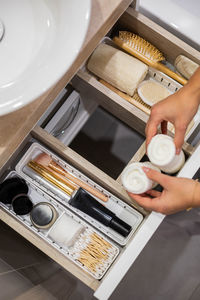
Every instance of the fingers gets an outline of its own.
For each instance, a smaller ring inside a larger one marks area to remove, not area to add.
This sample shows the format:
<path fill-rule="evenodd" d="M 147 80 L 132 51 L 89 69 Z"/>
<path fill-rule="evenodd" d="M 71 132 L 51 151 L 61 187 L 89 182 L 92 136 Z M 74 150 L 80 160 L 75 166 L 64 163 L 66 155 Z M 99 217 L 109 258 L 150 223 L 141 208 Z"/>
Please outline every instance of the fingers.
<path fill-rule="evenodd" d="M 148 122 L 147 123 L 145 130 L 146 138 L 146 147 L 147 147 L 151 140 L 153 136 L 155 136 L 157 132 L 157 128 L 161 121 L 157 119 L 153 118 L 155 117 L 150 117 Z"/>
<path fill-rule="evenodd" d="M 149 197 L 143 196 L 136 194 L 135 194 L 128 192 L 129 196 L 135 200 L 140 206 L 150 211 L 159 211 L 159 198 L 155 198 L 153 199 Z"/>
<path fill-rule="evenodd" d="M 155 123 L 147 123 L 146 130 L 145 128 L 146 138 L 146 147 L 147 147 L 151 140 L 153 136 L 155 136 L 157 132 L 157 124 Z"/>
<path fill-rule="evenodd" d="M 153 197 L 160 197 L 161 196 L 161 192 L 154 190 L 150 190 L 145 193 Z"/>
<path fill-rule="evenodd" d="M 157 171 L 150 168 L 144 167 L 142 167 L 143 170 L 149 179 L 158 183 L 162 186 L 167 189 L 170 183 L 170 176 L 166 175 L 163 174 Z"/>
<path fill-rule="evenodd" d="M 182 125 L 180 126 L 181 125 L 177 126 L 175 123 L 175 132 L 174 141 L 176 148 L 176 154 L 179 154 L 181 150 L 182 146 L 184 142 L 185 133 L 186 133 L 187 126 Z"/>

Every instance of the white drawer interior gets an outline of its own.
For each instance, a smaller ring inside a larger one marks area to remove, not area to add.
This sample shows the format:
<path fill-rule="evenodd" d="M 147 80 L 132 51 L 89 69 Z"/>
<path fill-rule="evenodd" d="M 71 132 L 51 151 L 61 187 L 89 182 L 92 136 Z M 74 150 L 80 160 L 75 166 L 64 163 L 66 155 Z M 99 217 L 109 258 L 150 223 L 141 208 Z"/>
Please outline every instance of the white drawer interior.
<path fill-rule="evenodd" d="M 101 169 L 110 176 L 116 179 L 144 141 L 145 137 L 135 130 L 131 128 L 114 115 L 101 106 L 101 102 L 95 96 L 92 89 L 88 86 L 84 91 L 79 93 L 75 90 L 73 90 L 62 105 L 49 121 L 44 126 L 45 130 L 64 144 L 72 149 L 96 166 Z"/>

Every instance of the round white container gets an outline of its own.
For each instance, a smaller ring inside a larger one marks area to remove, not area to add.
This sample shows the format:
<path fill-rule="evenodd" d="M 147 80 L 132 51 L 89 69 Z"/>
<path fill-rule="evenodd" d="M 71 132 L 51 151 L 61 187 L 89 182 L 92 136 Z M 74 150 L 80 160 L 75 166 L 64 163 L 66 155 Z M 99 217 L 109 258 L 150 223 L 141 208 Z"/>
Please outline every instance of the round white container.
<path fill-rule="evenodd" d="M 169 136 L 163 134 L 159 134 L 155 136 L 154 136 L 148 146 L 147 150 L 147 154 L 149 158 L 149 159 L 152 163 L 153 164 L 157 166 L 163 171 L 170 174 L 175 173 L 182 167 L 185 161 L 185 156 L 182 150 L 181 151 L 179 155 L 176 155 L 176 150 L 175 145 L 173 140 L 174 139 Z"/>
<path fill-rule="evenodd" d="M 153 188 L 157 185 L 157 183 L 149 179 L 146 175 L 142 168 L 142 167 L 146 167 L 160 171 L 156 166 L 154 166 L 149 162 L 138 162 L 136 163 L 132 163 L 126 167 L 122 173 L 121 179 L 123 187 L 128 191 L 135 194 L 141 194 Z"/>

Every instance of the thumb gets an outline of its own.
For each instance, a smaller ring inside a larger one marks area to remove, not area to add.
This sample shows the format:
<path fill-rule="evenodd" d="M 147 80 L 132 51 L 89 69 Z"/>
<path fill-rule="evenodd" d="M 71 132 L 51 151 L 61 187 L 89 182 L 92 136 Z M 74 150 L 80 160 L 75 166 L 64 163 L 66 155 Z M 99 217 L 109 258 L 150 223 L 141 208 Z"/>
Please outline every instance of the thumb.
<path fill-rule="evenodd" d="M 147 148 L 150 142 L 154 135 L 155 136 L 157 132 L 157 127 L 150 126 L 147 128 L 150 128 L 146 130 L 146 148 Z"/>
<path fill-rule="evenodd" d="M 149 120 L 148 121 L 145 129 L 146 139 L 146 148 L 150 142 L 152 138 L 152 137 L 156 135 L 158 126 L 161 122 L 161 120 L 160 119 L 156 119 L 150 116 Z"/>
<path fill-rule="evenodd" d="M 142 168 L 148 178 L 158 183 L 162 186 L 166 188 L 168 187 L 169 180 L 170 176 L 166 175 L 163 174 L 157 171 L 150 168 L 144 167 Z"/>
<path fill-rule="evenodd" d="M 177 128 L 175 125 L 175 132 L 174 141 L 176 149 L 176 154 L 179 154 L 181 150 L 182 146 L 184 142 L 184 138 L 187 127 Z"/>

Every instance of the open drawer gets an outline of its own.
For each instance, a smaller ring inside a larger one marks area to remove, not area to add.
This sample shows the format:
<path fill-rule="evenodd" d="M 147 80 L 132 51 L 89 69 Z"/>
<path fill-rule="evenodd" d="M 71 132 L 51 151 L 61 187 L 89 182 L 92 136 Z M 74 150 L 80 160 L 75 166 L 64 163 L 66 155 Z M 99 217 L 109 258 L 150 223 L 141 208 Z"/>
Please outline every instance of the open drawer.
<path fill-rule="evenodd" d="M 122 187 L 116 181 L 81 157 L 75 152 L 58 141 L 39 127 L 36 127 L 15 154 L 9 162 L 4 175 L 2 179 L 12 176 L 13 172 L 9 171 L 16 170 L 14 174 L 26 180 L 30 190 L 30 198 L 35 205 L 39 202 L 47 201 L 63 214 L 64 212 L 78 220 L 83 227 L 86 221 L 90 230 L 96 230 L 96 233 L 111 243 L 116 251 L 116 255 L 113 259 L 106 273 L 99 277 L 95 276 L 79 265 L 75 264 L 73 260 L 63 247 L 59 247 L 59 243 L 50 241 L 48 231 L 35 228 L 31 223 L 28 215 L 20 216 L 14 212 L 12 206 L 5 204 L 1 204 L 1 218 L 10 226 L 41 250 L 90 287 L 95 290 L 99 287 L 103 281 L 108 275 L 112 267 L 116 264 L 121 264 L 121 257 L 126 257 L 126 252 L 131 245 L 139 229 L 143 224 L 149 214 L 141 208 L 135 204 L 135 208 L 131 208 L 131 203 Z M 50 154 L 52 158 L 65 167 L 70 167 L 73 174 L 83 181 L 84 180 L 89 184 L 96 188 L 109 198 L 105 205 L 111 205 L 109 207 L 119 217 L 131 225 L 133 230 L 131 234 L 124 239 L 118 235 L 114 234 L 107 229 L 105 230 L 102 225 L 89 218 L 70 208 L 66 201 L 67 197 L 62 198 L 60 193 L 56 194 L 44 184 L 31 177 L 23 170 L 28 161 L 33 159 L 37 154 L 41 151 Z M 126 268 L 122 268 L 126 272 Z M 147 236 L 150 238 L 151 234 Z M 143 247 L 146 242 L 144 241 Z"/>
<path fill-rule="evenodd" d="M 120 183 L 119 179 L 114 179 L 67 146 L 71 136 L 67 138 L 66 146 L 61 139 L 60 141 L 45 130 L 38 126 L 36 126 L 4 167 L 2 173 L 7 170 L 13 170 L 16 164 L 16 161 L 22 151 L 28 150 L 29 142 L 36 141 L 40 143 L 59 157 L 76 168 L 86 176 L 113 195 L 131 206 L 143 215 L 143 220 L 135 232 L 126 243 L 126 245 L 120 246 L 120 251 L 118 256 L 100 280 L 94 278 L 45 241 L 39 236 L 35 234 L 15 218 L 9 215 L 4 208 L 1 210 L 0 215 L 2 220 L 67 270 L 95 291 L 95 295 L 99 300 L 108 299 L 116 287 L 147 243 L 164 218 L 164 215 L 149 212 L 140 207 L 129 198 Z M 116 117 L 138 132 L 143 135 L 143 140 L 139 143 L 138 150 L 130 159 L 132 161 L 140 161 L 143 157 L 145 153 L 144 140 L 144 134 L 145 124 L 148 118 L 148 114 L 128 102 L 102 84 L 94 77 L 83 71 L 79 71 L 72 81 L 72 85 L 81 96 L 86 99 L 88 98 L 95 99 L 94 107 L 89 105 L 88 111 L 92 113 L 99 105 Z M 200 54 L 196 51 L 151 21 L 129 8 L 120 19 L 115 28 L 125 28 L 135 32 L 146 38 L 165 53 L 169 62 L 173 62 L 176 56 L 180 54 L 184 54 L 197 62 L 200 62 Z M 184 150 L 188 157 L 193 153 L 193 148 L 185 143 Z M 192 160 L 190 158 L 179 174 L 179 176 L 185 175 L 184 170 Z M 87 118 L 86 115 L 83 119 L 82 126 Z M 77 126 L 81 125 L 78 121 Z M 189 177 L 194 176 L 191 173 Z"/>
<path fill-rule="evenodd" d="M 54 260 L 71 273 L 95 291 L 95 296 L 99 299 L 108 299 L 119 283 L 149 240 L 164 218 L 166 216 L 156 213 L 149 213 L 131 201 L 119 182 L 119 178 L 115 180 L 87 161 L 71 149 L 65 146 L 55 138 L 39 127 L 36 127 L 30 135 L 9 162 L 9 167 L 6 172 L 15 168 L 16 162 L 26 155 L 31 143 L 35 141 L 43 145 L 44 149 L 46 149 L 81 172 L 85 176 L 94 182 L 105 190 L 124 202 L 135 208 L 139 213 L 143 215 L 143 220 L 137 229 L 127 242 L 126 245 L 119 246 L 115 241 L 114 244 L 118 247 L 119 251 L 118 255 L 102 278 L 96 279 L 83 269 L 78 266 L 66 256 L 64 252 L 59 250 L 59 248 L 51 245 L 43 238 L 42 233 L 36 233 L 23 223 L 23 219 L 20 220 L 14 216 L 10 215 L 5 207 L 2 207 L 1 216 L 6 223 Z M 143 143 L 130 161 L 141 161 L 145 154 L 145 144 Z M 193 150 L 190 146 L 185 144 L 185 153 L 189 157 Z M 37 192 L 37 184 L 32 181 L 30 183 L 35 185 Z M 104 234 L 108 240 L 113 242 L 114 241 Z M 20 174 L 20 167 L 17 167 L 18 174 Z M 54 197 L 54 201 L 59 199 L 59 197 Z M 26 158 L 22 160 L 26 162 Z M 83 219 L 83 222 L 88 220 Z M 42 191 L 40 193 L 42 196 Z"/>
<path fill-rule="evenodd" d="M 113 113 L 113 112 L 120 118 L 130 126 L 143 133 L 143 129 L 150 113 L 150 107 L 141 101 L 141 99 L 133 99 L 136 97 L 131 97 L 106 83 L 102 84 L 102 80 L 93 74 L 85 67 L 79 70 L 72 82 L 75 88 L 80 92 L 86 90 L 86 86 L 90 85 L 91 89 L 95 90 L 96 99 L 104 99 L 102 104 Z M 164 29 L 130 7 L 121 17 L 116 24 L 113 29 L 109 32 L 108 37 L 114 37 L 121 30 L 126 30 L 137 34 L 148 41 L 163 53 L 166 58 L 166 61 L 173 66 L 175 60 L 178 55 L 184 55 L 189 58 L 198 63 L 200 63 L 200 56 L 199 52 L 188 45 Z M 167 76 L 161 72 L 157 71 L 155 74 L 151 74 L 152 77 L 155 77 L 156 81 L 172 88 L 174 80 L 167 80 Z M 200 109 L 188 128 L 185 140 L 188 140 L 189 137 L 198 125 L 200 120 Z M 173 133 L 174 129 L 169 126 L 169 130 Z M 180 89 L 180 83 L 176 86 Z M 173 88 L 175 92 L 178 88 Z M 136 116 L 133 119 L 131 115 Z M 151 69 L 150 73 L 154 72 Z M 162 74 L 164 75 L 162 79 Z"/>

